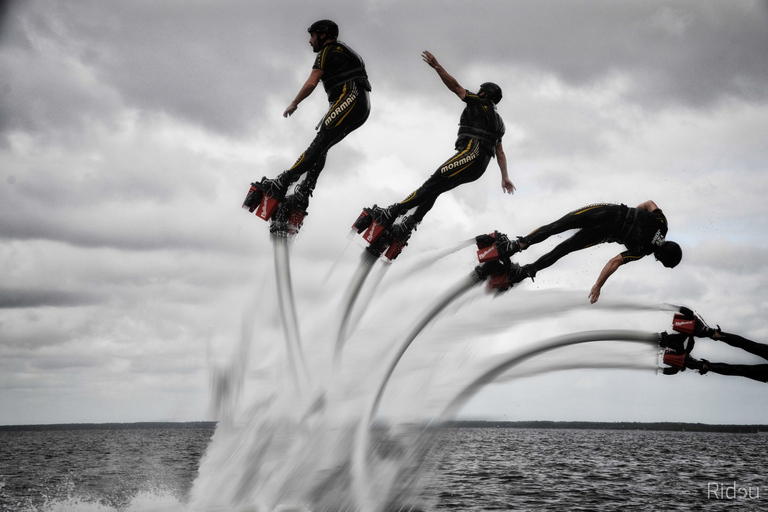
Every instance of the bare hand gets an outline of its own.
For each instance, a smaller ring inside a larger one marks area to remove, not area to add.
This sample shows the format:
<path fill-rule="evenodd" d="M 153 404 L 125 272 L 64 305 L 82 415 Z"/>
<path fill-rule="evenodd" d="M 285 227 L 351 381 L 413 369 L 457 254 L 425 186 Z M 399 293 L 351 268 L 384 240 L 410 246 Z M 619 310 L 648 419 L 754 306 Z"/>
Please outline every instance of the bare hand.
<path fill-rule="evenodd" d="M 291 103 L 286 109 L 283 114 L 283 117 L 287 118 L 288 117 L 294 113 L 297 109 L 297 105 L 293 103 Z"/>
<path fill-rule="evenodd" d="M 502 187 L 505 192 L 513 195 L 516 188 L 512 181 L 508 178 L 503 178 L 502 181 Z"/>
<path fill-rule="evenodd" d="M 424 51 L 422 54 L 422 57 L 425 62 L 433 68 L 435 68 L 440 65 L 439 64 L 436 58 L 428 51 Z"/>
<path fill-rule="evenodd" d="M 590 303 L 593 304 L 597 302 L 599 298 L 601 289 L 601 287 L 594 285 L 591 289 L 590 293 L 589 294 Z"/>

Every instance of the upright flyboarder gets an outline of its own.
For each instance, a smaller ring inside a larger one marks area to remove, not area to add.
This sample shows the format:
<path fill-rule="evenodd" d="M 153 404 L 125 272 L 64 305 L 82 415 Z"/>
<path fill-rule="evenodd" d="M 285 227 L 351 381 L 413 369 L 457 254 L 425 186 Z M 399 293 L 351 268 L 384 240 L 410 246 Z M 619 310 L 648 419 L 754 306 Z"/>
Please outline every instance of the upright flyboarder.
<path fill-rule="evenodd" d="M 324 167 L 328 150 L 350 133 L 364 124 L 370 113 L 369 93 L 371 89 L 363 59 L 346 44 L 338 40 L 339 30 L 337 24 L 330 20 L 321 20 L 312 24 L 308 29 L 310 36 L 309 42 L 317 56 L 310 75 L 294 99 L 284 111 L 284 117 L 290 117 L 297 109 L 299 104 L 312 94 L 318 84 L 322 82 L 329 101 L 330 107 L 318 126 L 318 133 L 310 145 L 291 168 L 272 179 L 265 178 L 253 184 L 242 206 L 250 211 L 256 210 L 257 215 L 265 220 L 269 220 L 280 202 L 284 200 L 290 186 L 306 174 L 306 178 L 296 188 L 290 200 L 290 209 L 299 213 L 302 220 L 319 176 Z"/>
<path fill-rule="evenodd" d="M 495 156 L 501 172 L 501 184 L 504 191 L 513 194 L 515 187 L 508 175 L 506 158 L 501 140 L 505 132 L 504 122 L 495 107 L 502 100 L 502 89 L 492 81 L 481 84 L 478 93 L 472 93 L 460 85 L 457 80 L 444 69 L 430 52 L 424 50 L 422 59 L 435 70 L 446 87 L 465 103 L 460 119 L 454 155 L 440 166 L 422 185 L 403 200 L 386 208 L 375 206 L 366 208 L 354 225 L 360 233 L 369 228 L 373 221 L 384 230 L 388 230 L 402 249 L 412 232 L 434 205 L 439 195 L 460 185 L 477 180 L 484 174 L 491 159 Z M 416 210 L 396 225 L 396 219 L 412 209 Z"/>

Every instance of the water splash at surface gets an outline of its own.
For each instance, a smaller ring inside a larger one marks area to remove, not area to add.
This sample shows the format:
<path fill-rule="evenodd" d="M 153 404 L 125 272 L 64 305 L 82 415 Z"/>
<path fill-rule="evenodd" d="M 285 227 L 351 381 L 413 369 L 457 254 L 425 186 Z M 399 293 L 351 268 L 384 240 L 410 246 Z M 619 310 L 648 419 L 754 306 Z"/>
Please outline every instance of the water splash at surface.
<path fill-rule="evenodd" d="M 504 357 L 515 357 L 522 338 L 533 348 L 550 337 L 538 332 L 542 325 L 572 333 L 582 323 L 594 324 L 615 314 L 641 314 L 655 318 L 663 330 L 662 305 L 604 301 L 600 306 L 590 306 L 582 294 L 553 290 L 541 292 L 514 289 L 495 299 L 480 287 L 465 286 L 445 291 L 439 260 L 432 262 L 435 268 L 418 267 L 404 279 L 386 279 L 364 300 L 359 299 L 365 279 L 352 285 L 359 288 L 350 301 L 349 280 L 354 261 L 318 287 L 296 293 L 297 322 L 306 338 L 302 347 L 306 365 L 308 391 L 300 395 L 291 392 L 291 364 L 284 330 L 269 328 L 268 305 L 257 302 L 246 315 L 254 320 L 255 329 L 243 329 L 242 338 L 232 356 L 241 365 L 239 394 L 220 390 L 216 400 L 232 402 L 230 421 L 220 422 L 193 488 L 190 510 L 238 510 L 261 511 L 288 510 L 350 510 L 381 511 L 404 506 L 429 509 L 430 498 L 419 494 L 418 480 L 433 439 L 427 423 L 441 416 L 469 386 L 473 391 L 487 382 L 471 386 Z M 343 318 L 343 310 L 348 312 L 342 364 L 334 368 L 334 352 L 339 339 L 336 319 Z M 638 368 L 656 367 L 653 347 L 639 356 Z M 531 371 L 546 372 L 569 367 L 556 358 Z M 424 308 L 421 290 L 430 289 L 440 307 Z M 454 269 L 458 253 L 450 251 Z M 238 367 L 224 365 L 223 374 Z M 353 322 L 350 311 L 358 299 Z M 471 262 L 460 263 L 469 273 Z M 518 366 L 524 376 L 527 363 Z M 589 364 L 601 364 L 590 356 Z"/>

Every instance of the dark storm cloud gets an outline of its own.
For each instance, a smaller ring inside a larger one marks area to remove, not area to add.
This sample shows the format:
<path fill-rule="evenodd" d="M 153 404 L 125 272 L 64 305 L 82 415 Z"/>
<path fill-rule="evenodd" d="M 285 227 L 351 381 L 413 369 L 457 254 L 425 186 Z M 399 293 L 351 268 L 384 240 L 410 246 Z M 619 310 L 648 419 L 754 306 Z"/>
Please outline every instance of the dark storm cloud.
<path fill-rule="evenodd" d="M 0 43 L 2 42 L 4 33 L 4 29 L 6 28 L 6 20 L 8 16 L 11 7 L 12 1 L 10 0 L 0 0 Z"/>
<path fill-rule="evenodd" d="M 119 106 L 112 92 L 97 83 L 80 58 L 83 48 L 78 47 L 78 42 L 67 32 L 56 4 L 45 5 L 44 9 L 34 10 L 35 2 L 14 3 L 6 20 L 2 46 L 0 48 L 0 131 L 20 130 L 39 134 L 80 129 L 90 122 L 108 120 Z"/>
<path fill-rule="evenodd" d="M 9 31 L 2 60 L 7 91 L 3 103 L 3 127 L 37 131 L 74 127 L 96 121 L 105 122 L 122 107 L 160 112 L 223 132 L 241 130 L 262 113 L 265 97 L 274 90 L 273 84 L 286 80 L 296 62 L 286 54 L 304 50 L 308 70 L 313 55 L 302 33 L 300 46 L 287 32 L 270 29 L 283 23 L 260 14 L 261 9 L 257 2 L 159 2 L 155 3 L 121 2 L 31 2 L 13 12 L 8 21 Z M 284 44 L 287 37 L 295 44 Z"/>
<path fill-rule="evenodd" d="M 0 309 L 25 308 L 42 307 L 46 306 L 55 307 L 72 307 L 95 304 L 99 302 L 99 297 L 89 292 L 77 292 L 48 289 L 22 289 L 0 288 Z"/>
<path fill-rule="evenodd" d="M 730 96 L 761 100 L 768 95 L 768 33 L 765 29 L 768 16 L 765 2 L 732 2 L 664 1 L 622 2 L 592 1 L 570 2 L 507 1 L 497 0 L 468 5 L 460 3 L 422 2 L 411 4 L 408 17 L 395 19 L 393 11 L 388 21 L 379 19 L 378 23 L 392 28 L 387 46 L 393 54 L 403 58 L 389 62 L 388 74 L 393 74 L 400 61 L 408 59 L 408 72 L 397 75 L 402 80 L 420 76 L 416 71 L 419 61 L 410 57 L 418 50 L 429 49 L 455 68 L 473 62 L 492 73 L 501 66 L 514 65 L 552 75 L 573 86 L 589 85 L 617 73 L 626 74 L 630 81 L 628 95 L 635 101 L 652 106 L 678 103 L 700 107 Z M 415 41 L 427 48 L 412 48 Z"/>
<path fill-rule="evenodd" d="M 92 216 L 105 222 L 89 222 L 81 216 L 73 217 L 63 214 L 49 218 L 45 213 L 31 212 L 27 215 L 17 218 L 11 223 L 0 224 L 0 240 L 21 240 L 28 241 L 43 240 L 65 243 L 76 247 L 95 248 L 114 248 L 123 250 L 146 251 L 159 251 L 169 249 L 176 249 L 212 252 L 236 252 L 244 250 L 241 244 L 234 243 L 222 235 L 232 230 L 217 228 L 217 219 L 205 219 L 195 224 L 186 224 L 182 227 L 179 226 L 180 219 L 169 219 L 162 211 L 120 215 L 108 210 Z"/>
<path fill-rule="evenodd" d="M 343 2 L 328 6 L 289 1 L 280 3 L 227 0 L 212 2 L 61 2 L 36 0 L 17 4 L 7 11 L 5 46 L 0 55 L 3 79 L 0 116 L 2 128 L 35 131 L 78 128 L 94 122 L 108 122 L 122 107 L 162 113 L 230 135 L 254 126 L 272 95 L 287 104 L 297 92 L 304 68 L 308 75 L 314 54 L 307 43 L 306 27 L 314 18 L 329 17 L 339 21 L 341 37 L 364 55 L 375 90 L 408 88 L 411 95 L 425 94 L 435 83 L 418 56 L 423 49 L 431 49 L 470 89 L 478 84 L 465 83 L 467 66 L 479 66 L 491 79 L 509 66 L 551 74 L 574 86 L 587 86 L 618 73 L 628 78 L 628 98 L 651 107 L 676 103 L 702 107 L 729 96 L 757 100 L 768 95 L 768 34 L 765 2 L 644 1 L 640 2 L 583 1 L 579 2 L 497 1 L 475 2 Z"/>
<path fill-rule="evenodd" d="M 216 2 L 191 4 L 174 2 L 160 4 L 157 9 L 145 9 L 146 4 L 120 3 L 119 12 L 108 17 L 106 26 L 99 19 L 84 27 L 80 18 L 71 20 L 76 29 L 89 43 L 106 42 L 93 58 L 93 64 L 105 81 L 120 91 L 128 106 L 149 110 L 164 111 L 188 121 L 200 123 L 219 131 L 229 132 L 242 129 L 263 112 L 265 94 L 280 75 L 288 74 L 293 63 L 286 59 L 270 58 L 268 46 L 269 34 L 257 23 L 258 11 L 243 3 L 229 4 L 225 10 Z M 279 35 L 273 41 L 280 43 Z"/>

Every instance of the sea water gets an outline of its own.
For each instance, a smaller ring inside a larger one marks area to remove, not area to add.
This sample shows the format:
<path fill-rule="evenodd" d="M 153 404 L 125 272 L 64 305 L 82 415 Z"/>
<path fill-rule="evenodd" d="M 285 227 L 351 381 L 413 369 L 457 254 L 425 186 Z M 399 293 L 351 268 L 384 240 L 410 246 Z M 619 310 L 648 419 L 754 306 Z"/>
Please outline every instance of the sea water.
<path fill-rule="evenodd" d="M 764 469 L 768 438 L 765 434 L 743 434 L 675 431 L 497 428 L 439 428 L 420 469 L 413 491 L 402 504 L 415 510 L 450 510 L 473 511 L 508 510 L 528 511 L 699 510 L 766 510 L 768 506 L 768 475 Z M 190 493 L 197 475 L 198 465 L 214 432 L 214 427 L 194 428 L 128 428 L 28 431 L 0 431 L 0 511 L 190 511 Z"/>
<path fill-rule="evenodd" d="M 115 428 L 0 431 L 0 510 L 4 511 L 158 510 L 169 505 L 173 509 L 182 510 L 196 476 L 199 463 L 213 433 L 213 427 L 201 428 Z"/>

